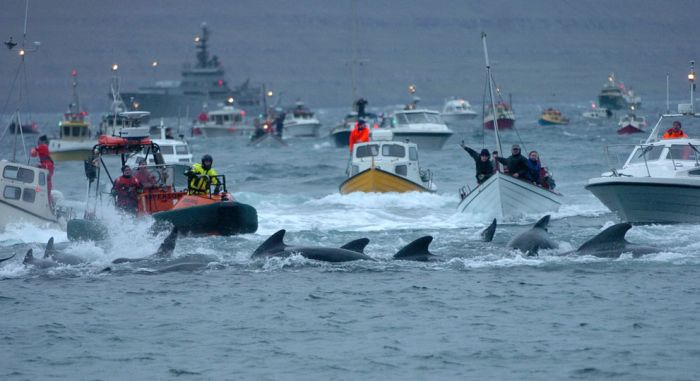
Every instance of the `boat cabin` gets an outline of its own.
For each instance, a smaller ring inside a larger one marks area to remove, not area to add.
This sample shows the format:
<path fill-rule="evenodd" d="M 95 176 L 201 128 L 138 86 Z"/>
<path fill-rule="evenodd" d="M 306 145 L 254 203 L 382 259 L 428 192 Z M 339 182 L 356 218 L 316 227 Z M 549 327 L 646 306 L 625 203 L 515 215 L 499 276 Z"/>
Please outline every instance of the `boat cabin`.
<path fill-rule="evenodd" d="M 0 209 L 2 213 L 0 220 L 17 221 L 27 220 L 26 215 L 30 216 L 32 220 L 57 221 L 51 209 L 47 187 L 48 170 L 17 163 L 0 160 L 0 191 Z"/>
<path fill-rule="evenodd" d="M 419 168 L 418 147 L 416 143 L 393 141 L 393 134 L 387 130 L 378 129 L 372 131 L 372 141 L 364 143 L 358 143 L 353 147 L 351 168 L 349 175 L 351 177 L 361 172 L 371 169 L 378 169 L 407 179 L 415 183 L 420 184 L 426 189 L 433 190 L 436 188 L 432 181 L 432 175 L 429 170 L 424 171 Z"/>
<path fill-rule="evenodd" d="M 445 125 L 439 113 L 435 111 L 422 109 L 418 109 L 416 110 L 408 110 L 396 111 L 392 120 L 392 127 L 409 127 L 413 125 L 426 124 L 436 124 Z"/>
<path fill-rule="evenodd" d="M 237 109 L 232 106 L 224 106 L 223 108 L 206 113 L 206 118 L 201 118 L 197 121 L 203 124 L 211 124 L 221 126 L 226 126 L 235 124 L 242 123 L 245 116 L 245 111 Z"/>

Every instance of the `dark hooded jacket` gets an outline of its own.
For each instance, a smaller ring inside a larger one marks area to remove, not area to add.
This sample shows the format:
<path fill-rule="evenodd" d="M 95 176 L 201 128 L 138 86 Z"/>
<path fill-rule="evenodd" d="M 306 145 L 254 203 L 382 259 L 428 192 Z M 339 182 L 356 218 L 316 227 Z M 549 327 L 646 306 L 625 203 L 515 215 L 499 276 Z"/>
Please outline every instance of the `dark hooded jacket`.
<path fill-rule="evenodd" d="M 494 172 L 494 168 L 491 159 L 485 162 L 481 161 L 480 154 L 474 150 L 466 146 L 463 146 L 464 150 L 474 159 L 476 167 L 476 179 L 478 184 L 482 183 L 492 176 Z"/>
<path fill-rule="evenodd" d="M 518 174 L 518 178 L 526 180 L 528 179 L 528 175 L 529 167 L 528 169 L 527 159 L 522 154 L 518 153 L 517 155 L 512 155 L 507 158 L 497 157 L 498 162 L 506 166 L 510 175 Z"/>

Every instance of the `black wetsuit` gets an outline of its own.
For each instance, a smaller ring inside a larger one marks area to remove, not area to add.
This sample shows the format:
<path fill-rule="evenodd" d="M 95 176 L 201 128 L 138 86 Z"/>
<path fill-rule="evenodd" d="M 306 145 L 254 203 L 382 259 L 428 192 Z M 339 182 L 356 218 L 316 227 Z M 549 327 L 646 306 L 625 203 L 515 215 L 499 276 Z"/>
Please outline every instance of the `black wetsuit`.
<path fill-rule="evenodd" d="M 472 149 L 466 146 L 463 146 L 464 150 L 474 159 L 476 167 L 476 179 L 478 184 L 482 183 L 492 176 L 494 172 L 494 168 L 491 160 L 482 161 L 479 153 Z"/>
<path fill-rule="evenodd" d="M 527 175 L 529 170 L 527 163 L 527 159 L 521 154 L 519 153 L 516 155 L 512 155 L 507 158 L 497 157 L 498 162 L 506 166 L 510 175 L 512 176 L 517 173 L 519 178 L 526 180 L 528 179 Z"/>

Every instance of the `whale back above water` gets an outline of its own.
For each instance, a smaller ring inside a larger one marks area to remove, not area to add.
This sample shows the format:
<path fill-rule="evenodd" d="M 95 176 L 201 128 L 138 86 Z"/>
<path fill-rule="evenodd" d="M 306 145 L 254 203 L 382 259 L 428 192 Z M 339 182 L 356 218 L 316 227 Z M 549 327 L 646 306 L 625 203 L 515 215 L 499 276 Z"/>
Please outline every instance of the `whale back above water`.
<path fill-rule="evenodd" d="M 497 225 L 497 220 L 494 218 L 491 224 L 481 232 L 482 241 L 485 242 L 491 242 L 493 239 Z"/>
<path fill-rule="evenodd" d="M 529 229 L 517 235 L 508 243 L 508 247 L 519 250 L 528 255 L 536 255 L 539 250 L 554 249 L 558 248 L 558 244 L 551 239 L 547 230 L 550 219 L 550 215 L 546 215 L 539 220 Z"/>
<path fill-rule="evenodd" d="M 287 230 L 281 229 L 272 235 L 255 250 L 252 255 L 253 258 L 262 257 L 287 257 L 294 254 L 298 254 L 308 259 L 330 262 L 343 262 L 359 260 L 375 260 L 364 254 L 364 249 L 369 242 L 369 239 L 365 238 L 354 240 L 338 248 L 307 246 L 292 246 L 284 244 L 284 236 Z"/>
<path fill-rule="evenodd" d="M 393 259 L 398 260 L 418 261 L 425 262 L 429 261 L 437 257 L 429 251 L 429 245 L 433 240 L 433 236 L 424 236 L 417 239 L 400 249 L 393 257 Z"/>
<path fill-rule="evenodd" d="M 660 252 L 660 250 L 654 247 L 634 244 L 627 241 L 625 237 L 626 233 L 632 226 L 629 222 L 624 222 L 613 225 L 607 228 L 580 246 L 575 252 L 580 255 L 591 255 L 604 258 L 617 258 L 624 253 L 631 253 L 633 257 L 637 257 L 648 254 Z"/>

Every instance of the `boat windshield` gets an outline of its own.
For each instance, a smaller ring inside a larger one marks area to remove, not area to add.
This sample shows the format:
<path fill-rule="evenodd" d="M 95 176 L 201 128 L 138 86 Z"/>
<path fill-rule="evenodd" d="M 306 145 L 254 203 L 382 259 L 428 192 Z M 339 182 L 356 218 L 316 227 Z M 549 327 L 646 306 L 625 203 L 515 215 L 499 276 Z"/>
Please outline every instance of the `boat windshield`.
<path fill-rule="evenodd" d="M 644 163 L 645 161 L 649 161 L 658 160 L 664 147 L 663 145 L 649 145 L 637 147 L 633 153 L 631 158 L 628 164 L 640 163 Z"/>
<path fill-rule="evenodd" d="M 370 144 L 368 145 L 358 146 L 356 152 L 356 157 L 359 158 L 375 156 L 378 156 L 379 152 L 379 145 L 377 144 Z"/>
<path fill-rule="evenodd" d="M 397 113 L 396 118 L 397 124 L 402 125 L 413 124 L 432 123 L 436 123 L 440 124 L 442 122 L 438 114 L 428 113 Z"/>
<path fill-rule="evenodd" d="M 675 145 L 674 143 L 669 150 L 668 159 L 677 160 L 687 160 L 694 161 L 698 160 L 698 155 L 694 148 L 688 144 L 680 145 L 682 144 Z"/>
<path fill-rule="evenodd" d="M 176 153 L 180 155 L 185 155 L 189 154 L 187 145 L 177 145 L 176 147 L 175 145 Z"/>
<path fill-rule="evenodd" d="M 401 158 L 405 157 L 405 147 L 401 145 L 397 144 L 386 144 L 382 145 L 382 156 L 389 157 L 396 157 Z"/>

